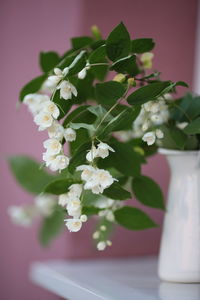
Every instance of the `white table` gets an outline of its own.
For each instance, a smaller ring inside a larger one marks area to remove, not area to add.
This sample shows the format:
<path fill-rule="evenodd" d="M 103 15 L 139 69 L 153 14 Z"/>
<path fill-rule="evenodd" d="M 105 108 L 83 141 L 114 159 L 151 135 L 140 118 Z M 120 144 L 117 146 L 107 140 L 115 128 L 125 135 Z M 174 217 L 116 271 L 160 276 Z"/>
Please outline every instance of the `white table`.
<path fill-rule="evenodd" d="M 30 279 L 36 284 L 66 299 L 73 300 L 159 300 L 200 300 L 200 284 L 178 284 L 174 283 L 160 282 L 156 274 L 157 266 L 157 260 L 154 258 L 140 258 L 130 259 L 112 259 L 90 260 L 84 260 L 68 261 L 62 260 L 42 262 L 36 262 L 32 264 L 30 272 Z"/>

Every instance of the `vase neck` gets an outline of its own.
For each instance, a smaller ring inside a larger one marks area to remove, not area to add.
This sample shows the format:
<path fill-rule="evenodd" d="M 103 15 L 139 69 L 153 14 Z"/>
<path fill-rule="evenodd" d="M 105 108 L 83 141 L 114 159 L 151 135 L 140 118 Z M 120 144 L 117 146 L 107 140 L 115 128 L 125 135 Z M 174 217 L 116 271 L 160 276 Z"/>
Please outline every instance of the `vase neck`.
<path fill-rule="evenodd" d="M 197 152 L 193 154 L 189 154 L 173 155 L 166 155 L 170 166 L 171 171 L 174 172 L 178 173 L 193 172 L 198 171 L 200 168 L 200 158 Z"/>

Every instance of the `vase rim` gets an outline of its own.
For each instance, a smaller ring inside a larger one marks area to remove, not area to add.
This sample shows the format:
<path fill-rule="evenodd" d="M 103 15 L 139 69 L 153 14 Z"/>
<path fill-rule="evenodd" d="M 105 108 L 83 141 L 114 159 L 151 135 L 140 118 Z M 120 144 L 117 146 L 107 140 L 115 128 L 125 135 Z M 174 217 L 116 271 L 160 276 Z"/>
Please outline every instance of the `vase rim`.
<path fill-rule="evenodd" d="M 178 156 L 183 155 L 197 155 L 199 154 L 200 156 L 200 150 L 178 150 L 170 149 L 162 148 L 158 148 L 158 153 L 165 155 L 178 155 L 176 156 L 180 155 Z"/>

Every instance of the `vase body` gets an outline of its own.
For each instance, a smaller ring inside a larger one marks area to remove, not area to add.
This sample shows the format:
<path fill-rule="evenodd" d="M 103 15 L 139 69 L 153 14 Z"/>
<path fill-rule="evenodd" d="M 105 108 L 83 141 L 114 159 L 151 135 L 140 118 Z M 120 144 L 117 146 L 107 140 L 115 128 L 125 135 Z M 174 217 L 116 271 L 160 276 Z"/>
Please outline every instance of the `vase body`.
<path fill-rule="evenodd" d="M 171 176 L 169 189 L 167 206 L 165 215 L 163 231 L 160 250 L 158 271 L 160 279 L 167 281 L 189 283 L 200 283 L 200 170 L 199 151 L 179 151 L 160 149 L 159 153 L 166 155 L 171 171 Z"/>

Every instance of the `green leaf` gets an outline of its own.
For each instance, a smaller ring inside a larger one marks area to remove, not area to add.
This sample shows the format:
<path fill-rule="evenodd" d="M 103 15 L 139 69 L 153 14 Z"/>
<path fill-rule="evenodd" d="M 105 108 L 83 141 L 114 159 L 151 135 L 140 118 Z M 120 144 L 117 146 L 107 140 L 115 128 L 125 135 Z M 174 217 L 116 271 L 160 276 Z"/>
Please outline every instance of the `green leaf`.
<path fill-rule="evenodd" d="M 100 105 L 95 105 L 97 106 L 91 106 L 86 109 L 91 112 L 93 114 L 99 119 L 102 119 L 105 115 L 107 112 L 107 110 L 105 108 Z M 106 119 L 107 121 L 112 119 L 111 115 L 109 114 L 107 118 Z"/>
<path fill-rule="evenodd" d="M 135 207 L 125 206 L 123 207 L 118 209 L 114 212 L 115 218 L 118 224 L 130 230 L 142 230 L 157 227 L 157 224 L 145 213 L 141 210 Z"/>
<path fill-rule="evenodd" d="M 103 194 L 108 197 L 112 199 L 118 200 L 122 200 L 131 199 L 132 197 L 131 198 L 131 193 L 126 190 L 122 188 L 120 184 L 116 182 L 114 182 L 110 187 L 104 190 Z"/>
<path fill-rule="evenodd" d="M 95 130 L 95 129 L 94 125 L 90 124 L 82 123 L 70 123 L 70 128 L 71 128 L 76 130 L 82 128 L 86 129 L 91 132 L 94 132 Z"/>
<path fill-rule="evenodd" d="M 157 98 L 168 91 L 169 88 L 172 88 L 173 84 L 169 81 L 164 81 L 166 82 L 158 82 L 147 85 L 138 89 L 128 96 L 127 101 L 130 105 L 137 104 L 143 104 L 146 102 L 151 101 Z"/>
<path fill-rule="evenodd" d="M 138 200 L 145 205 L 150 207 L 164 209 L 164 206 L 163 195 L 161 190 L 157 183 L 150 178 L 146 176 L 139 176 L 141 177 L 137 177 L 133 178 L 132 183 L 132 188 L 135 195 Z"/>
<path fill-rule="evenodd" d="M 111 65 L 110 70 L 114 70 L 119 73 L 127 73 L 132 76 L 134 76 L 138 74 L 140 72 L 136 62 L 136 56 L 134 55 L 129 55 L 129 56 L 122 58 L 118 60 L 114 63 Z"/>
<path fill-rule="evenodd" d="M 71 108 L 73 104 L 72 100 L 68 101 L 61 98 L 60 97 L 60 92 L 58 89 L 53 96 L 52 100 L 57 106 L 59 108 L 60 114 L 58 118 L 58 120 L 62 119 L 68 112 Z"/>
<path fill-rule="evenodd" d="M 112 114 L 117 115 L 121 112 L 125 110 L 126 110 L 126 114 L 127 118 L 123 118 L 119 124 L 114 129 L 114 131 L 126 130 L 131 129 L 132 131 L 133 121 L 136 119 L 140 112 L 141 108 L 141 106 L 139 105 L 135 105 L 131 107 L 130 107 L 123 105 L 120 105 L 116 106 L 115 110 L 112 111 Z"/>
<path fill-rule="evenodd" d="M 97 215 L 101 209 L 97 207 L 91 206 L 83 206 L 82 210 L 82 214 L 89 216 L 93 215 Z"/>
<path fill-rule="evenodd" d="M 71 156 L 70 154 L 71 157 L 75 152 L 81 145 L 85 143 L 85 141 L 89 140 L 89 134 L 87 130 L 82 128 L 78 130 L 76 130 L 76 137 L 75 141 L 69 143 L 70 151 Z"/>
<path fill-rule="evenodd" d="M 81 51 L 74 59 L 70 65 L 69 66 L 69 71 L 65 78 L 67 78 L 72 75 L 77 74 L 79 72 L 85 67 L 86 63 L 86 51 Z"/>
<path fill-rule="evenodd" d="M 78 166 L 85 163 L 86 159 L 86 157 L 87 151 L 91 149 L 91 142 L 86 142 L 77 149 L 74 154 L 70 161 L 69 167 L 68 167 L 70 172 L 73 173 L 77 166 Z"/>
<path fill-rule="evenodd" d="M 59 62 L 59 58 L 60 60 L 58 53 L 53 51 L 49 51 L 51 52 L 40 52 L 39 60 L 41 69 L 44 73 L 46 73 L 53 69 Z"/>
<path fill-rule="evenodd" d="M 169 126 L 163 125 L 159 128 L 163 131 L 164 135 L 164 138 L 161 140 L 160 141 L 163 148 L 183 150 L 185 145 L 187 141 L 187 137 L 182 130 L 179 129 L 174 127 L 175 126 Z"/>
<path fill-rule="evenodd" d="M 199 134 L 200 132 L 200 117 L 198 117 L 198 118 L 189 123 L 184 129 L 183 131 L 187 134 Z"/>
<path fill-rule="evenodd" d="M 29 82 L 21 89 L 20 94 L 20 100 L 23 101 L 24 97 L 28 94 L 35 93 L 39 90 L 44 82 L 47 78 L 47 75 L 45 74 L 35 78 Z"/>
<path fill-rule="evenodd" d="M 91 37 L 87 36 L 83 36 L 79 37 L 75 37 L 71 39 L 71 43 L 74 50 L 78 50 L 85 47 L 89 45 L 93 42 L 93 39 Z"/>
<path fill-rule="evenodd" d="M 112 105 L 119 99 L 123 96 L 125 92 L 125 88 L 121 83 L 113 81 L 108 81 L 108 82 L 96 84 L 96 96 L 99 102 L 106 105 Z"/>
<path fill-rule="evenodd" d="M 62 194 L 67 193 L 69 186 L 75 183 L 80 183 L 75 180 L 68 178 L 70 179 L 58 179 L 47 184 L 45 188 L 44 187 L 44 192 L 47 193 L 51 194 L 58 195 Z"/>
<path fill-rule="evenodd" d="M 103 160 L 99 160 L 97 165 L 101 168 L 114 168 L 120 172 L 121 173 L 127 176 L 139 176 L 140 174 L 140 166 L 143 160 L 139 154 L 135 152 L 131 146 L 126 143 L 122 143 L 114 139 L 108 144 L 116 151 L 114 152 L 110 153 L 108 157 Z"/>
<path fill-rule="evenodd" d="M 88 70 L 87 73 L 86 77 L 83 79 L 78 79 L 77 77 L 74 79 L 70 78 L 70 81 L 76 86 L 78 93 L 77 97 L 74 97 L 76 104 L 81 104 L 87 101 L 88 100 L 94 99 L 94 89 L 93 85 L 94 77 L 90 70 Z M 73 82 L 74 81 L 76 82 Z"/>
<path fill-rule="evenodd" d="M 106 47 L 107 46 L 103 45 L 102 46 L 98 48 L 91 53 L 89 57 L 89 62 L 90 64 L 103 63 L 107 63 L 106 54 Z M 90 70 L 94 75 L 95 77 L 101 81 L 104 80 L 104 79 L 106 75 L 108 70 L 108 66 L 106 65 L 101 65 L 97 66 L 91 66 Z"/>
<path fill-rule="evenodd" d="M 48 174 L 45 170 L 41 168 L 40 164 L 31 158 L 27 156 L 24 156 L 20 155 L 18 156 L 14 156 L 9 158 L 8 161 L 10 169 L 18 183 L 26 190 L 31 193 L 35 194 L 39 194 L 44 190 L 45 186 L 53 180 L 54 180 L 54 176 Z"/>
<path fill-rule="evenodd" d="M 44 246 L 48 246 L 51 241 L 60 233 L 64 226 L 64 220 L 65 212 L 62 208 L 58 207 L 57 207 L 52 215 L 48 217 L 44 218 L 39 233 L 39 237 L 40 243 Z"/>
<path fill-rule="evenodd" d="M 111 32 L 106 41 L 106 48 L 107 56 L 108 56 L 110 60 L 115 61 L 119 59 L 128 55 L 131 49 L 131 42 L 129 34 L 126 28 L 123 23 L 120 23 L 120 24 L 116 26 L 112 32 Z"/>
<path fill-rule="evenodd" d="M 87 108 L 90 106 L 86 105 L 82 105 L 84 106 L 80 106 L 73 110 L 66 118 L 63 123 L 63 126 L 66 127 L 67 127 L 69 123 L 73 121 L 74 123 L 77 119 L 79 123 L 80 121 L 80 117 L 82 121 L 82 115 L 83 117 L 83 122 L 85 118 L 84 113 L 87 112 Z"/>
<path fill-rule="evenodd" d="M 131 41 L 132 47 L 132 52 L 135 53 L 143 53 L 151 51 L 154 47 L 155 45 L 155 41 L 154 43 L 153 39 L 149 38 L 139 38 L 141 39 L 136 39 Z"/>

